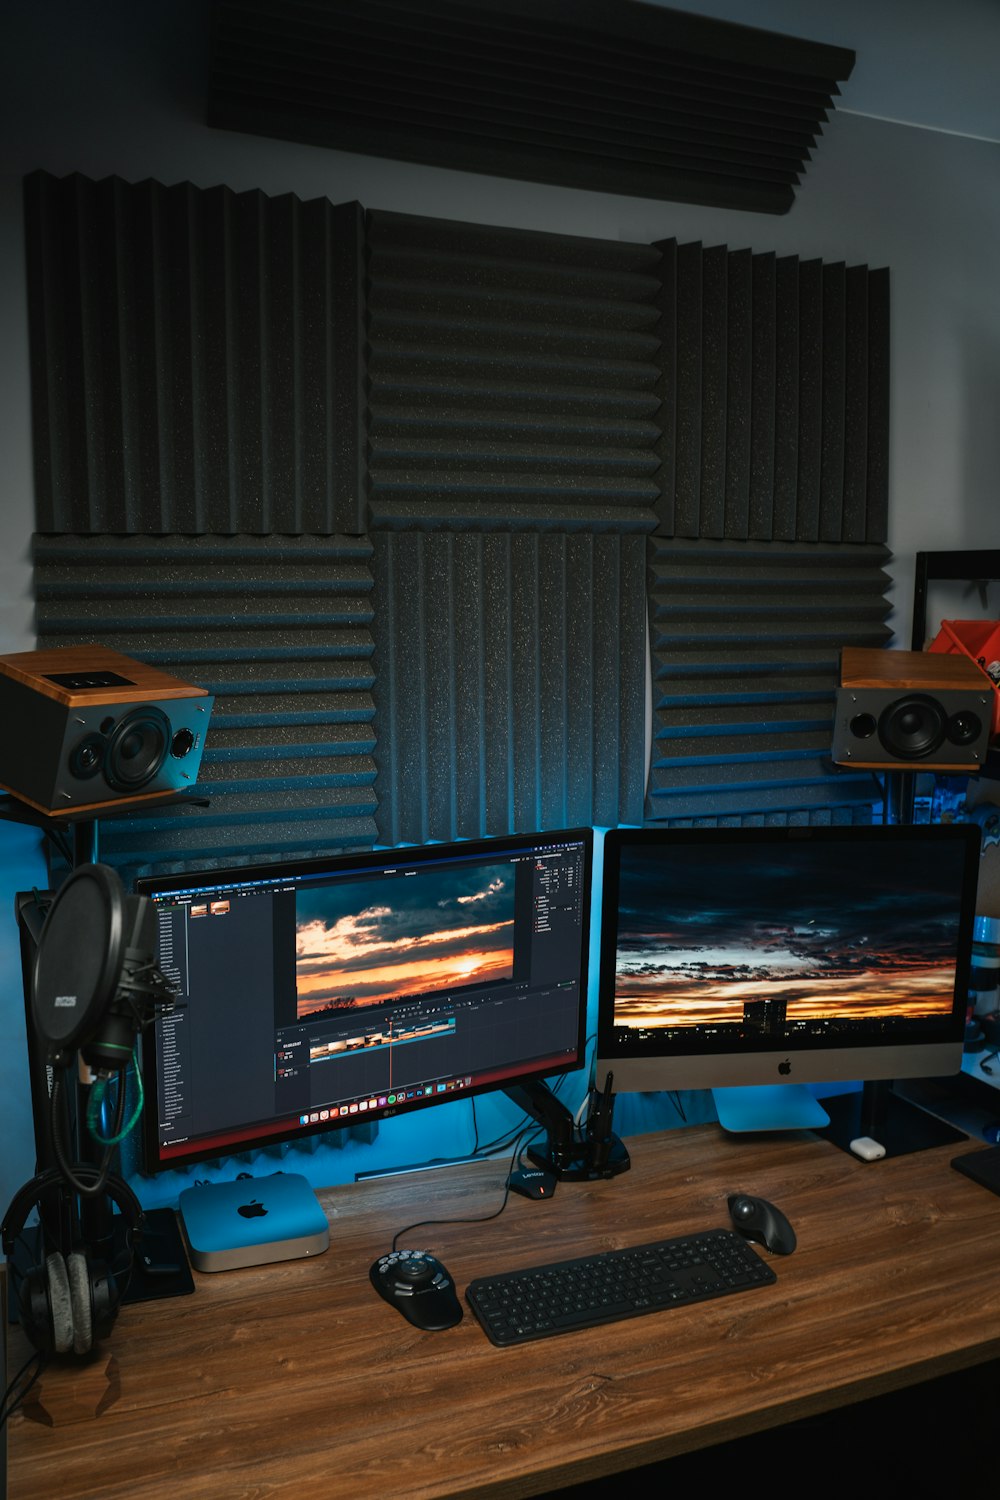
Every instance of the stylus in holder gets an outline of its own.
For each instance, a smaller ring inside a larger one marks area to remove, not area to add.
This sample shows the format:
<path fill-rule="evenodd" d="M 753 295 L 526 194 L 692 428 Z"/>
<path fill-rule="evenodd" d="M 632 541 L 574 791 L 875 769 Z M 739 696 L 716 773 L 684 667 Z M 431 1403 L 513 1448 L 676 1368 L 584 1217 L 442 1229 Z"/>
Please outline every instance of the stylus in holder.
<path fill-rule="evenodd" d="M 511 1087 L 505 1090 L 509 1097 L 545 1128 L 547 1136 L 545 1147 L 528 1147 L 527 1155 L 537 1165 L 562 1181 L 582 1181 L 613 1177 L 629 1169 L 630 1161 L 627 1149 L 611 1129 L 614 1101 L 609 1073 L 603 1094 L 592 1092 L 590 1113 L 583 1131 L 577 1130 L 571 1113 L 543 1082 L 537 1081 Z"/>
<path fill-rule="evenodd" d="M 586 1143 L 588 1147 L 590 1169 L 596 1175 L 602 1175 L 611 1158 L 613 1144 L 622 1145 L 611 1129 L 614 1111 L 613 1074 L 609 1071 L 606 1076 L 604 1090 L 599 1095 L 596 1090 L 591 1093 L 590 1110 L 586 1126 Z"/>

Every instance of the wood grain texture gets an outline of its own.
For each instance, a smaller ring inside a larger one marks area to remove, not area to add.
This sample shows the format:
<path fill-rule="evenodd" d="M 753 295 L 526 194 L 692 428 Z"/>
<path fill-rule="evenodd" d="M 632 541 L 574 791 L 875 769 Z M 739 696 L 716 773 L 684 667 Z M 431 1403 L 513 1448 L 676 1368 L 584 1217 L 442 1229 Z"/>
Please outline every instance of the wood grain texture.
<path fill-rule="evenodd" d="M 966 690 L 988 694 L 991 690 L 991 680 L 967 657 L 925 652 L 911 652 L 853 647 L 844 647 L 841 654 L 841 686 L 853 688 L 893 689 L 901 691 Z"/>
<path fill-rule="evenodd" d="M 138 661 L 101 645 L 90 644 L 6 655 L 0 658 L 0 676 L 5 676 L 69 708 L 91 704 L 96 701 L 102 704 L 140 703 L 145 699 L 169 700 L 207 696 L 207 689 L 190 685 L 150 664 Z M 94 673 L 113 672 L 127 680 L 123 685 L 87 689 L 69 688 L 51 680 L 50 674 Z"/>
<path fill-rule="evenodd" d="M 10 1431 L 10 1500 L 47 1495 L 155 1500 L 286 1500 L 304 1495 L 527 1496 L 744 1435 L 1000 1356 L 1000 1201 L 949 1168 L 953 1147 L 868 1165 L 807 1134 L 751 1143 L 723 1137 L 714 1125 L 631 1139 L 633 1170 L 612 1182 L 561 1186 L 551 1203 L 512 1199 L 499 1221 L 436 1226 L 407 1235 L 404 1244 L 434 1248 L 463 1288 L 474 1276 L 727 1223 L 726 1195 L 751 1190 L 780 1204 L 798 1231 L 797 1254 L 774 1262 L 778 1285 L 504 1351 L 491 1347 L 470 1313 L 448 1333 L 419 1333 L 374 1294 L 367 1269 L 399 1228 L 417 1219 L 483 1216 L 499 1205 L 504 1163 L 483 1163 L 321 1193 L 331 1220 L 331 1249 L 316 1259 L 196 1278 L 195 1296 L 124 1309 L 108 1344 L 120 1367 L 121 1398 L 99 1418 L 43 1429 L 18 1414 Z M 24 1358 L 19 1334 L 9 1352 L 11 1370 Z"/>

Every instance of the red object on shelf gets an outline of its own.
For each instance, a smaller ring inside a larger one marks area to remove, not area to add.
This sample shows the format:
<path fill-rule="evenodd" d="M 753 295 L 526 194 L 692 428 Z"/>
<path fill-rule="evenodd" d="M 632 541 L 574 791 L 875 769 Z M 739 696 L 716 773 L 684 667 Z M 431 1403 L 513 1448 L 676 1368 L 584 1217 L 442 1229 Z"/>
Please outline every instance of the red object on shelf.
<path fill-rule="evenodd" d="M 942 620 L 938 634 L 928 648 L 930 652 L 955 655 L 960 654 L 969 657 L 980 669 L 993 690 L 994 705 L 991 734 L 993 738 L 1000 737 L 1000 689 L 987 672 L 987 666 L 1000 660 L 1000 620 Z"/>

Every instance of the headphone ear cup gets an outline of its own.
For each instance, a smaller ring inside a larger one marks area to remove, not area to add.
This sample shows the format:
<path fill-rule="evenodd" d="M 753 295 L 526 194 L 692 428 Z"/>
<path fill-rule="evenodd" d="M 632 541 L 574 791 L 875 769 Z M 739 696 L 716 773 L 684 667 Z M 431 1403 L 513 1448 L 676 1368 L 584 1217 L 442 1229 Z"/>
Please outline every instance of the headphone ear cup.
<path fill-rule="evenodd" d="M 58 1252 L 53 1252 L 46 1259 L 44 1275 L 47 1290 L 48 1316 L 46 1320 L 51 1331 L 51 1342 L 44 1341 L 54 1354 L 68 1353 L 74 1346 L 74 1331 L 72 1297 L 68 1271 L 64 1257 Z M 39 1322 L 33 1316 L 32 1321 L 37 1330 Z M 33 1310 L 35 1305 L 35 1299 L 33 1295 L 31 1299 Z"/>
<path fill-rule="evenodd" d="M 92 1311 L 92 1340 L 95 1345 L 109 1335 L 116 1319 L 121 1300 L 121 1294 L 113 1271 L 104 1262 L 91 1262 L 89 1266 L 89 1279 L 90 1307 Z"/>
<path fill-rule="evenodd" d="M 73 1350 L 77 1355 L 88 1353 L 91 1349 L 94 1341 L 91 1273 L 85 1255 L 79 1252 L 73 1252 L 66 1259 L 69 1292 L 72 1310 Z"/>
<path fill-rule="evenodd" d="M 25 1335 L 34 1349 L 44 1355 L 51 1355 L 54 1351 L 48 1268 L 43 1265 L 35 1267 L 21 1277 L 17 1292 L 17 1316 Z"/>

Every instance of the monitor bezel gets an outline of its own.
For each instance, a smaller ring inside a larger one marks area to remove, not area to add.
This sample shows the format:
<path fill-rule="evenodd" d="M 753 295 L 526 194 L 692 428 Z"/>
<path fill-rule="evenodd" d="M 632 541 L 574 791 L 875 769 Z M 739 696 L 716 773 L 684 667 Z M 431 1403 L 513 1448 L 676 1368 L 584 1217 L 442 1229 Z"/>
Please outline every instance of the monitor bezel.
<path fill-rule="evenodd" d="M 450 859 L 475 860 L 581 845 L 583 857 L 578 1015 L 575 1046 L 571 1057 L 555 1062 L 551 1059 L 521 1068 L 500 1080 L 485 1080 L 449 1093 L 446 1099 L 431 1096 L 388 1105 L 359 1116 L 299 1125 L 288 1122 L 257 1133 L 234 1129 L 230 1140 L 220 1144 L 220 1136 L 192 1141 L 190 1150 L 161 1153 L 158 1129 L 158 1089 L 153 1038 L 144 1037 L 144 1089 L 142 1173 L 151 1176 L 260 1149 L 299 1143 L 314 1137 L 331 1135 L 521 1084 L 580 1071 L 586 1059 L 594 837 L 592 828 L 579 827 L 442 843 L 386 847 L 314 857 L 184 871 L 139 877 L 134 884 L 138 896 L 169 896 L 190 890 L 205 893 L 233 883 L 263 883 L 286 879 L 313 880 L 328 873 L 335 878 L 410 865 L 428 865 Z"/>
<path fill-rule="evenodd" d="M 604 839 L 598 991 L 597 1075 L 613 1071 L 616 1089 L 626 1092 L 652 1092 L 794 1084 L 823 1085 L 951 1075 L 961 1070 L 971 949 L 981 838 L 976 825 L 849 825 L 614 829 Z M 654 1038 L 644 1045 L 633 1038 L 627 1044 L 617 1037 L 614 1016 L 620 871 L 622 851 L 638 845 L 680 850 L 693 844 L 739 845 L 813 843 L 854 843 L 860 859 L 870 840 L 893 840 L 903 845 L 931 837 L 964 846 L 953 1006 L 932 1036 L 858 1039 L 846 1046 L 818 1046 L 810 1041 L 778 1047 L 768 1038 L 748 1042 L 739 1049 L 709 1047 L 701 1036 L 668 1046 Z"/>

